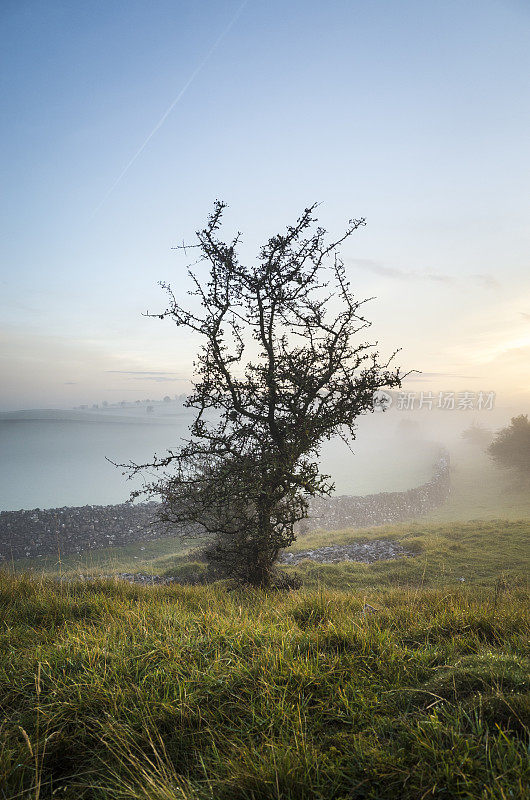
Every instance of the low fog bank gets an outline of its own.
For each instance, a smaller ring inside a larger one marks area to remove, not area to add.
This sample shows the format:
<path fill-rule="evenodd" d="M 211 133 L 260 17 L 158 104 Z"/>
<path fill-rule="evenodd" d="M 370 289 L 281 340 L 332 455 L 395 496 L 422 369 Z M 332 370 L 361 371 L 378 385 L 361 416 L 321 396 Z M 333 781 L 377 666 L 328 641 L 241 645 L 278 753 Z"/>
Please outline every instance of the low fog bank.
<path fill-rule="evenodd" d="M 9 510 L 123 503 L 140 483 L 126 480 L 121 470 L 108 462 L 148 462 L 155 452 L 161 456 L 168 447 L 175 448 L 187 433 L 194 411 L 183 407 L 182 399 L 168 399 L 156 402 L 146 401 L 96 408 L 27 410 L 0 413 L 0 510 Z M 386 411 L 367 415 L 359 419 L 357 438 L 350 448 L 338 437 L 324 444 L 321 455 L 321 469 L 333 479 L 337 494 L 360 495 L 407 490 L 430 479 L 440 444 L 451 454 L 470 453 L 480 468 L 490 462 L 484 450 L 465 443 L 461 433 L 474 423 L 493 432 L 508 424 L 512 415 L 521 413 L 521 409 L 496 408 L 481 411 L 424 409 L 405 410 L 393 407 Z"/>

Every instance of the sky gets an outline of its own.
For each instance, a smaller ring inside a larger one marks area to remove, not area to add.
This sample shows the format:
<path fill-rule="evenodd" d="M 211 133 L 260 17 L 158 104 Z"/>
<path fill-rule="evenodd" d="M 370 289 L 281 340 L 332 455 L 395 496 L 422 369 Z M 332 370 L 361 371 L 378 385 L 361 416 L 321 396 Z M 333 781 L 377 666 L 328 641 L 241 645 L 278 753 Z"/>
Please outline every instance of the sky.
<path fill-rule="evenodd" d="M 399 362 L 404 368 L 424 371 L 407 385 L 410 390 L 496 391 L 498 401 L 530 412 L 530 269 L 529 258 L 530 4 L 525 0 L 443 0 L 373 0 L 369 3 L 352 0 L 188 0 L 108 0 L 91 2 L 4 0 L 0 8 L 2 212 L 0 284 L 0 410 L 62 407 L 175 395 L 188 390 L 198 341 L 170 324 L 141 315 L 165 307 L 158 281 L 170 281 L 184 301 L 188 287 L 183 257 L 171 247 L 192 240 L 218 197 L 227 202 L 226 236 L 242 230 L 245 256 L 250 258 L 267 238 L 295 221 L 305 207 L 318 200 L 319 222 L 336 236 L 352 217 L 365 217 L 368 223 L 346 242 L 341 254 L 355 295 L 375 298 L 365 309 L 384 354 L 400 348 Z"/>

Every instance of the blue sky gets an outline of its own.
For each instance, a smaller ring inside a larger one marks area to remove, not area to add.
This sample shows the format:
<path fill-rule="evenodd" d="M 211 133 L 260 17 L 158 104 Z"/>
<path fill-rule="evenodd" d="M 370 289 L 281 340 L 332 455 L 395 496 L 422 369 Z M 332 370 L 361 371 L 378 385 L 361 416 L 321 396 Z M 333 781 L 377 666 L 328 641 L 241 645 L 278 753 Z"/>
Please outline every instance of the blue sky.
<path fill-rule="evenodd" d="M 495 389 L 502 396 L 530 397 L 529 141 L 530 119 L 530 6 L 521 0 L 485 0 L 481 2 L 379 1 L 279 2 L 272 0 L 177 2 L 30 2 L 5 0 L 1 9 L 3 117 L 1 151 L 4 192 L 2 203 L 0 358 L 2 377 L 0 408 L 64 406 L 185 391 L 197 342 L 168 325 L 143 318 L 141 312 L 164 304 L 157 280 L 168 280 L 185 292 L 183 260 L 170 248 L 201 226 L 216 196 L 228 201 L 227 236 L 236 228 L 244 232 L 244 252 L 249 258 L 264 239 L 295 219 L 306 205 L 320 200 L 319 219 L 334 234 L 352 217 L 366 216 L 368 223 L 342 250 L 353 287 L 360 296 L 377 296 L 368 311 L 384 350 L 402 346 L 402 365 L 438 374 L 441 388 Z M 155 133 L 158 123 L 184 87 L 188 87 Z"/>

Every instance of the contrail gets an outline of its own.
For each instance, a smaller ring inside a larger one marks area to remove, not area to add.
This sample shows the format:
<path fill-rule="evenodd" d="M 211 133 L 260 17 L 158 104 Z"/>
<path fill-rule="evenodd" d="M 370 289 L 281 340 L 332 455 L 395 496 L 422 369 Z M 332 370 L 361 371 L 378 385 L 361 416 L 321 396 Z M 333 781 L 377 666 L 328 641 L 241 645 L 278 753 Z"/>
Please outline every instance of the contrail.
<path fill-rule="evenodd" d="M 95 216 L 111 194 L 121 181 L 138 158 L 152 138 L 162 126 L 167 118 L 182 98 L 190 86 L 209 60 L 219 45 L 232 28 L 236 22 L 244 8 L 248 4 L 248 0 L 243 1 L 227 25 L 220 34 L 202 60 L 195 69 L 172 102 L 136 152 L 129 161 L 93 211 L 91 215 L 91 219 Z"/>

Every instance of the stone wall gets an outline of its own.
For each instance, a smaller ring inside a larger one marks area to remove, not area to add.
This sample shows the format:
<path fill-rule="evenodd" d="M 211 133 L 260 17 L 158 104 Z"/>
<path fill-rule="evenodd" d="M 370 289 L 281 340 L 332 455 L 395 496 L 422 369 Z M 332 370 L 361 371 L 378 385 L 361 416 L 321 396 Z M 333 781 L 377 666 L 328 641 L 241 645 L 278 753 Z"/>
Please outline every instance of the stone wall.
<path fill-rule="evenodd" d="M 0 564 L 26 557 L 65 556 L 89 550 L 157 539 L 172 531 L 156 520 L 156 502 L 133 505 L 67 507 L 55 509 L 8 512 L 0 512 Z M 450 490 L 449 456 L 441 450 L 432 478 L 422 485 L 404 492 L 382 493 L 365 496 L 342 496 L 316 499 L 311 502 L 310 517 L 301 527 L 301 533 L 320 528 L 334 530 L 349 527 L 365 527 L 415 518 L 435 508 L 445 500 Z"/>
<path fill-rule="evenodd" d="M 47 510 L 35 509 L 28 511 L 0 512 L 0 563 L 26 557 L 39 557 L 47 555 L 70 555 L 93 549 L 123 545 L 139 541 L 157 539 L 168 533 L 167 527 L 156 520 L 157 503 L 133 504 L 102 506 L 67 507 Z"/>
<path fill-rule="evenodd" d="M 430 511 L 442 504 L 450 492 L 450 465 L 448 451 L 440 450 L 431 479 L 426 483 L 406 491 L 382 493 L 362 496 L 334 496 L 327 498 L 316 498 L 311 501 L 309 519 L 302 524 L 301 532 L 307 532 L 321 528 L 327 530 L 336 530 L 348 527 L 364 527 L 413 519 Z"/>

